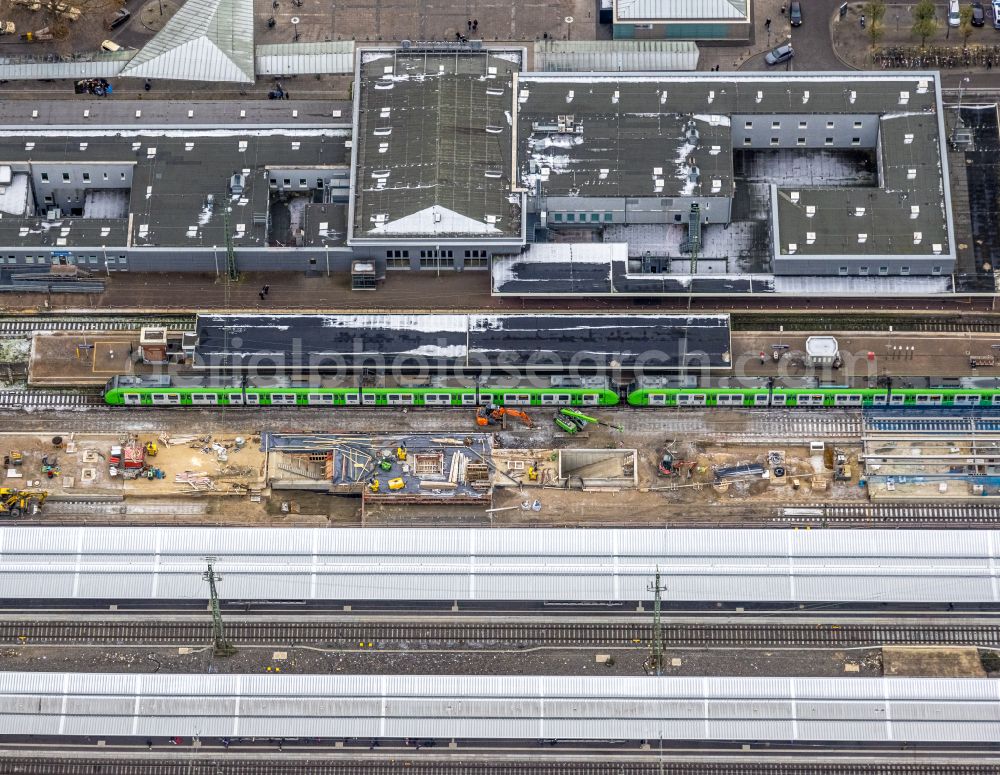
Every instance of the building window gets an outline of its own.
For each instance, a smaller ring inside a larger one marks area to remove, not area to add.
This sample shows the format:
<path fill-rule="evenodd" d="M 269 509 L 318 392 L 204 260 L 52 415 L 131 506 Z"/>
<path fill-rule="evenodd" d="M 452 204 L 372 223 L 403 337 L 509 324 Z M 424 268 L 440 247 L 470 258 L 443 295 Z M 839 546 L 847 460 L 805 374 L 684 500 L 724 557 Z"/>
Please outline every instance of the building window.
<path fill-rule="evenodd" d="M 600 220 L 600 214 L 598 213 L 591 213 L 590 216 L 590 221 L 593 222 L 599 222 Z"/>
<path fill-rule="evenodd" d="M 323 179 L 320 178 L 316 179 L 316 188 L 318 189 L 322 189 L 324 188 L 324 184 Z"/>
<path fill-rule="evenodd" d="M 479 258 L 471 258 L 465 261 L 464 266 L 466 268 L 488 268 L 488 259 L 484 257 Z"/>
<path fill-rule="evenodd" d="M 82 175 L 82 179 L 84 183 L 89 183 L 90 181 L 90 174 L 87 172 L 83 172 Z"/>
<path fill-rule="evenodd" d="M 44 197 L 44 201 L 46 204 L 50 204 L 54 202 L 53 196 L 51 195 L 47 195 Z"/>
<path fill-rule="evenodd" d="M 838 271 L 840 276 L 846 276 L 848 273 L 848 267 L 846 266 L 840 266 Z"/>
<path fill-rule="evenodd" d="M 835 127 L 835 122 L 833 121 L 827 121 L 826 124 L 826 128 L 829 129 L 834 129 Z"/>
<path fill-rule="evenodd" d="M 120 179 L 123 181 L 127 180 L 126 179 L 126 174 L 124 171 L 120 173 Z"/>
<path fill-rule="evenodd" d="M 770 140 L 770 144 L 771 146 L 775 146 L 779 145 L 779 138 L 777 137 L 771 137 Z"/>
<path fill-rule="evenodd" d="M 63 174 L 62 172 L 62 180 L 67 183 L 70 182 L 70 175 L 68 172 L 64 172 Z"/>
<path fill-rule="evenodd" d="M 573 213 L 567 213 L 566 216 L 566 220 L 569 222 L 575 222 L 575 214 Z"/>
<path fill-rule="evenodd" d="M 612 222 L 613 220 L 613 214 L 609 212 L 605 212 L 603 218 L 605 222 Z"/>
<path fill-rule="evenodd" d="M 103 180 L 106 181 L 109 179 L 109 176 L 107 172 L 104 172 L 103 175 Z"/>
<path fill-rule="evenodd" d="M 387 269 L 410 269 L 410 264 L 408 259 L 400 258 L 387 258 L 386 265 Z"/>
<path fill-rule="evenodd" d="M 798 126 L 799 129 L 804 130 L 808 128 L 808 122 L 806 121 L 799 121 Z"/>
<path fill-rule="evenodd" d="M 853 137 L 851 143 L 853 145 L 860 145 L 861 141 L 861 137 Z"/>
<path fill-rule="evenodd" d="M 25 263 L 28 264 L 34 264 L 35 262 L 35 257 L 33 256 L 25 256 Z"/>
<path fill-rule="evenodd" d="M 485 258 L 487 254 L 486 250 L 481 250 L 477 249 L 475 250 L 466 250 L 464 258 L 469 259 L 474 259 Z"/>
<path fill-rule="evenodd" d="M 859 275 L 862 276 L 868 276 L 869 274 L 869 267 L 867 266 L 863 266 L 859 267 Z"/>
<path fill-rule="evenodd" d="M 42 172 L 40 176 L 41 178 L 41 182 L 45 183 L 49 182 L 49 176 L 47 172 Z"/>
<path fill-rule="evenodd" d="M 750 146 L 752 145 L 752 141 L 750 137 L 745 137 L 743 141 L 743 145 L 746 146 Z"/>
<path fill-rule="evenodd" d="M 745 129 L 750 131 L 753 127 L 753 122 L 751 121 L 745 121 Z"/>
<path fill-rule="evenodd" d="M 386 255 L 387 258 L 409 258 L 408 250 L 387 250 Z"/>
<path fill-rule="evenodd" d="M 798 146 L 805 146 L 806 144 L 806 138 L 804 137 L 799 137 L 796 142 Z"/>
<path fill-rule="evenodd" d="M 904 276 L 906 276 L 910 274 L 910 267 L 908 266 L 901 266 L 900 269 L 900 274 Z"/>
<path fill-rule="evenodd" d="M 586 217 L 586 213 L 578 213 L 578 222 L 584 223 L 587 219 Z"/>
<path fill-rule="evenodd" d="M 860 129 L 863 128 L 863 122 L 861 121 L 854 121 L 852 126 L 856 129 Z"/>
<path fill-rule="evenodd" d="M 561 213 L 554 213 L 553 216 L 553 220 L 556 222 L 562 222 L 563 218 L 563 214 Z"/>
<path fill-rule="evenodd" d="M 283 186 L 286 187 L 290 187 L 291 183 L 290 179 L 289 178 L 285 178 L 284 180 L 283 178 Z"/>
<path fill-rule="evenodd" d="M 771 126 L 772 130 L 780 129 L 781 125 L 781 121 L 772 121 Z"/>
<path fill-rule="evenodd" d="M 889 270 L 888 266 L 880 266 L 878 270 L 878 274 L 881 276 L 887 276 Z"/>
<path fill-rule="evenodd" d="M 834 142 L 834 138 L 830 137 L 826 137 L 828 138 L 825 138 L 825 145 L 830 146 L 832 146 Z"/>
<path fill-rule="evenodd" d="M 307 182 L 305 178 L 301 178 L 300 180 L 299 178 L 299 187 L 302 188 L 306 188 L 307 186 Z"/>
<path fill-rule="evenodd" d="M 932 274 L 935 275 L 940 275 L 942 272 L 942 267 L 940 266 L 933 266 L 932 269 Z"/>

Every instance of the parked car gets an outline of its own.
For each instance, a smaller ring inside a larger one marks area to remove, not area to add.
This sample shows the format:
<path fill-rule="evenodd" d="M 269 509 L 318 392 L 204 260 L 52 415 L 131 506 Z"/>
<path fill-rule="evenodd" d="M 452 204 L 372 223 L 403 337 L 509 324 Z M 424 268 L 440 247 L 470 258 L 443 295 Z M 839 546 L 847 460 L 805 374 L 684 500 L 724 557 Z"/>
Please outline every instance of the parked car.
<path fill-rule="evenodd" d="M 124 8 L 120 8 L 105 18 L 105 27 L 109 30 L 113 30 L 125 24 L 130 18 L 130 11 Z"/>
<path fill-rule="evenodd" d="M 1000 0 L 993 0 L 992 5 L 993 21 L 993 25 L 995 29 L 1000 29 Z"/>
<path fill-rule="evenodd" d="M 985 23 L 985 12 L 982 3 L 978 0 L 974 0 L 971 4 L 972 11 L 971 24 L 975 27 L 983 27 Z"/>
<path fill-rule="evenodd" d="M 774 65 L 786 62 L 792 59 L 794 55 L 794 51 L 790 43 L 785 43 L 774 48 L 765 55 L 765 62 L 769 65 Z"/>
<path fill-rule="evenodd" d="M 949 4 L 947 22 L 949 27 L 958 28 L 961 22 L 959 0 L 949 0 Z"/>
<path fill-rule="evenodd" d="M 789 17 L 791 26 L 796 27 L 802 25 L 803 18 L 800 0 L 792 0 L 789 6 Z"/>

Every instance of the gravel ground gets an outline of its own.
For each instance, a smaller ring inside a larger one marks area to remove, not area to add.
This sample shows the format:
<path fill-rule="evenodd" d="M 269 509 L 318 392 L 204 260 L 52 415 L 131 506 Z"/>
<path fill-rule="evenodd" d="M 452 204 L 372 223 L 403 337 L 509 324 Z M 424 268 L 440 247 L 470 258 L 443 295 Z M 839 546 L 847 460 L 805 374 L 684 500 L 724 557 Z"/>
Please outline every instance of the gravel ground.
<path fill-rule="evenodd" d="M 160 672 L 183 673 L 251 673 L 276 671 L 295 673 L 489 675 L 642 675 L 647 649 L 540 649 L 524 652 L 400 652 L 380 651 L 330 652 L 308 649 L 287 649 L 287 659 L 275 660 L 271 648 L 244 648 L 231 658 L 214 658 L 209 648 L 189 654 L 179 654 L 177 649 L 81 648 L 28 647 L 0 649 L 0 671 L 64 671 L 142 673 Z M 664 674 L 682 676 L 878 676 L 882 674 L 881 649 L 839 650 L 688 649 L 668 651 Z M 597 664 L 597 654 L 612 654 L 613 664 Z M 859 672 L 844 672 L 847 663 L 859 665 Z"/>

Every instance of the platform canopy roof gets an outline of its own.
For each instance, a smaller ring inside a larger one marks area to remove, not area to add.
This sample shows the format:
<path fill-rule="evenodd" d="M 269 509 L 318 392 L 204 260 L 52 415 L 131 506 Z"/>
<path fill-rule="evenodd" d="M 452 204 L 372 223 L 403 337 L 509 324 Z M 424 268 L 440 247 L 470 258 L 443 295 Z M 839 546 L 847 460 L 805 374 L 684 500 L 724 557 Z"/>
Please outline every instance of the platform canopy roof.
<path fill-rule="evenodd" d="M 177 80 L 250 83 L 254 81 L 254 22 L 252 0 L 188 0 L 122 71 L 123 76 Z"/>

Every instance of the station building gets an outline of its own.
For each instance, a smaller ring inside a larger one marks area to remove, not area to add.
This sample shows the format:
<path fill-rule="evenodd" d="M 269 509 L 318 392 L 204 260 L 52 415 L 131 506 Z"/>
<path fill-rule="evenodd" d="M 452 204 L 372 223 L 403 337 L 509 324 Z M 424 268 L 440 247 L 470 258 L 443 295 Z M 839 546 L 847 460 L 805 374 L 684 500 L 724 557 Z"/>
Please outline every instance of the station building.
<path fill-rule="evenodd" d="M 413 47 L 358 50 L 352 114 L 246 118 L 246 112 L 218 110 L 209 124 L 190 111 L 159 123 L 147 116 L 91 117 L 60 125 L 0 125 L 0 263 L 15 266 L 73 263 L 98 271 L 282 271 L 344 272 L 363 259 L 380 275 L 392 270 L 489 270 L 494 294 L 558 296 L 708 294 L 927 295 L 954 291 L 956 252 L 940 86 L 936 73 L 587 73 L 527 71 L 522 48 Z"/>

